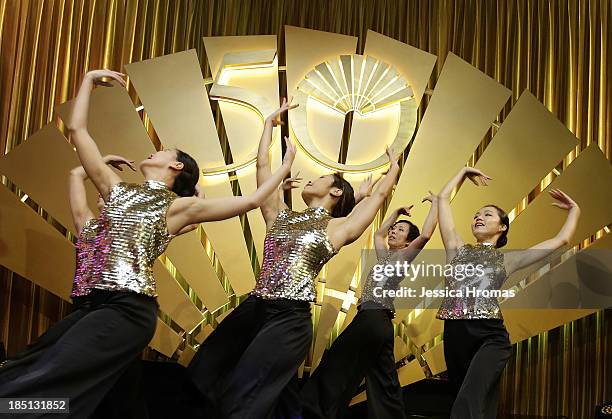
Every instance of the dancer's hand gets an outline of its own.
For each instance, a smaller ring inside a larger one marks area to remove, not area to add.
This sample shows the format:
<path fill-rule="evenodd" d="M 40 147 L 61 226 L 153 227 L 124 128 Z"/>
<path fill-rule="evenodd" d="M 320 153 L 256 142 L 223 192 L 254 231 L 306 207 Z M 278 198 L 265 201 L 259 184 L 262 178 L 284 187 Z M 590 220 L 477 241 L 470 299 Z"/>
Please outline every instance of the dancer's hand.
<path fill-rule="evenodd" d="M 113 71 L 111 70 L 101 69 L 99 70 L 93 70 L 88 72 L 85 77 L 90 79 L 94 84 L 108 87 L 112 87 L 112 85 L 109 81 L 105 81 L 102 79 L 111 79 L 117 81 L 121 86 L 125 87 L 126 85 L 125 79 L 124 79 L 126 75 L 123 73 Z"/>
<path fill-rule="evenodd" d="M 283 160 L 283 164 L 285 164 L 291 166 L 294 160 L 297 150 L 295 143 L 290 139 L 288 138 L 290 137 L 285 136 L 284 140 L 285 140 L 286 147 L 285 154 Z"/>
<path fill-rule="evenodd" d="M 479 186 L 488 186 L 488 181 L 493 179 L 488 176 L 481 171 L 475 168 L 471 167 L 466 167 L 461 170 L 463 170 L 463 175 L 466 177 L 476 185 Z"/>
<path fill-rule="evenodd" d="M 404 215 L 410 217 L 411 217 L 411 215 L 410 213 L 414 205 L 408 205 L 410 206 L 406 206 L 398 208 L 397 211 L 398 215 Z"/>
<path fill-rule="evenodd" d="M 437 199 L 437 195 L 435 194 L 430 190 L 428 191 L 429 195 L 423 198 L 422 203 L 423 203 L 426 201 L 428 201 L 433 204 Z"/>
<path fill-rule="evenodd" d="M 272 123 L 272 126 L 285 125 L 280 119 L 280 115 L 286 112 L 291 109 L 298 107 L 300 105 L 291 105 L 292 99 L 291 97 L 287 101 L 287 97 L 282 99 L 281 107 L 272 113 L 266 118 L 266 122 Z"/>
<path fill-rule="evenodd" d="M 558 189 L 553 189 L 547 192 L 558 202 L 553 202 L 551 205 L 555 206 L 564 210 L 568 211 L 574 208 L 579 209 L 578 204 L 568 195 L 562 191 Z"/>
<path fill-rule="evenodd" d="M 390 168 L 399 168 L 398 160 L 399 156 L 391 147 L 387 147 L 386 149 L 386 153 L 388 157 L 390 164 Z"/>
<path fill-rule="evenodd" d="M 103 159 L 106 164 L 111 166 L 115 168 L 120 171 L 123 171 L 122 165 L 125 165 L 129 167 L 134 171 L 137 171 L 134 165 L 135 161 L 133 160 L 129 160 L 123 157 L 116 155 L 106 155 Z"/>
<path fill-rule="evenodd" d="M 373 188 L 376 184 L 381 178 L 380 176 L 376 181 L 372 181 L 372 175 L 368 175 L 361 183 L 359 189 L 355 194 L 355 198 L 356 204 L 362 200 L 367 197 L 371 196 Z"/>
<path fill-rule="evenodd" d="M 290 190 L 296 188 L 298 188 L 300 183 L 303 178 L 299 177 L 299 170 L 294 177 L 291 177 L 284 179 L 283 183 L 280 185 L 280 189 L 284 191 L 286 190 Z"/>

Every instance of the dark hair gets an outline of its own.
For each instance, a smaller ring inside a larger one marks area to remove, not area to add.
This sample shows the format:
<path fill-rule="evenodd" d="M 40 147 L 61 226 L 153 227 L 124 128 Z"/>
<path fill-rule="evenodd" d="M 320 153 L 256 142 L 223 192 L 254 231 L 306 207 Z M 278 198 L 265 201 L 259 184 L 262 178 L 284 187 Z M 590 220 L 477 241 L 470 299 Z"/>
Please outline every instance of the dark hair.
<path fill-rule="evenodd" d="M 340 173 L 334 173 L 333 175 L 334 181 L 332 187 L 338 188 L 342 190 L 342 194 L 339 198 L 332 211 L 332 215 L 334 218 L 347 216 L 351 212 L 355 205 L 354 191 L 350 183 L 345 180 Z"/>
<path fill-rule="evenodd" d="M 500 219 L 500 223 L 506 226 L 506 230 L 502 232 L 495 245 L 496 248 L 500 248 L 504 247 L 507 243 L 507 236 L 510 227 L 509 218 L 506 212 L 495 204 L 490 204 L 483 207 L 491 207 L 495 208 L 497 212 Z"/>
<path fill-rule="evenodd" d="M 174 180 L 172 191 L 182 197 L 187 197 L 194 196 L 196 192 L 195 188 L 199 178 L 200 173 L 198 164 L 190 155 L 176 148 L 177 160 L 183 164 L 183 168 Z"/>
<path fill-rule="evenodd" d="M 412 241 L 419 237 L 420 233 L 419 229 L 415 224 L 408 220 L 404 219 L 400 220 L 399 220 L 392 224 L 391 228 L 400 223 L 405 223 L 409 225 L 409 228 L 407 238 L 408 241 Z"/>

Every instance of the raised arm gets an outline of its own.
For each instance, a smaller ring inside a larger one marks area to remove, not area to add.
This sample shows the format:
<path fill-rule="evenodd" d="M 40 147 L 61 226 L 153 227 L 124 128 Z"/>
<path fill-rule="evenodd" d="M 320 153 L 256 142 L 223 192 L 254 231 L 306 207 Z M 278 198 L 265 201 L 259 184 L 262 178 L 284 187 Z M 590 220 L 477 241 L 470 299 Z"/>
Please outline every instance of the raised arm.
<path fill-rule="evenodd" d="M 264 126 L 259 145 L 256 166 L 256 179 L 258 188 L 272 176 L 269 150 L 272 138 L 273 128 L 284 123 L 278 118 L 285 112 L 298 106 L 299 105 L 293 105 L 283 97 L 281 107 L 267 117 L 264 122 Z M 270 194 L 270 195 L 260 206 L 262 214 L 268 228 L 272 225 L 278 214 L 278 212 L 286 206 L 280 194 Z"/>
<path fill-rule="evenodd" d="M 174 201 L 169 210 L 167 217 L 168 232 L 175 235 L 188 225 L 211 221 L 217 221 L 227 219 L 247 212 L 260 206 L 271 194 L 276 193 L 276 189 L 290 171 L 296 152 L 296 146 L 286 137 L 287 148 L 281 167 L 268 178 L 253 194 L 235 197 L 213 198 L 202 199 L 195 197 L 178 198 Z"/>
<path fill-rule="evenodd" d="M 575 232 L 580 215 L 580 209 L 576 202 L 566 194 L 558 189 L 554 189 L 548 192 L 557 202 L 551 204 L 568 212 L 566 220 L 564 224 L 555 237 L 537 244 L 526 250 L 514 251 L 506 253 L 504 259 L 505 268 L 508 275 L 514 272 L 539 261 L 547 257 L 558 249 L 568 244 Z"/>
<path fill-rule="evenodd" d="M 121 180 L 117 174 L 116 174 L 106 166 L 98 148 L 88 131 L 87 124 L 90 97 L 92 88 L 96 84 L 111 86 L 110 83 L 102 81 L 103 78 L 110 78 L 117 81 L 124 87 L 123 74 L 108 70 L 95 70 L 87 73 L 82 83 L 74 103 L 70 120 L 67 126 L 70 134 L 71 140 L 76 149 L 80 161 L 85 171 L 96 187 L 102 197 L 106 200 L 112 186 Z"/>
<path fill-rule="evenodd" d="M 86 222 L 95 216 L 87 203 L 85 183 L 88 177 L 82 165 L 70 170 L 69 185 L 69 200 L 72 218 L 74 223 L 77 235 L 79 235 Z M 134 161 L 128 160 L 120 156 L 112 155 L 108 155 L 103 158 L 104 163 L 112 166 L 122 171 L 121 165 L 126 165 L 135 171 L 136 170 L 133 165 Z"/>
<path fill-rule="evenodd" d="M 414 250 L 419 251 L 423 249 L 434 233 L 438 220 L 438 207 L 437 203 L 438 197 L 429 190 L 429 195 L 424 198 L 422 202 L 429 201 L 431 206 L 423 225 L 419 236 L 411 242 L 407 248 L 409 251 Z"/>
<path fill-rule="evenodd" d="M 483 186 L 487 186 L 487 180 L 491 179 L 476 168 L 464 167 L 445 185 L 438 195 L 437 204 L 438 202 L 438 215 L 441 235 L 446 251 L 447 261 L 452 260 L 457 253 L 457 249 L 463 245 L 463 241 L 456 231 L 453 217 L 450 205 L 450 197 L 453 190 L 462 184 L 465 178 L 469 178 L 474 184 L 479 185 L 478 180 Z"/>
<path fill-rule="evenodd" d="M 425 246 L 433 234 L 437 223 L 437 196 L 430 191 L 429 190 L 429 195 L 421 202 L 430 201 L 432 205 L 423 225 L 421 231 L 420 235 L 416 238 L 405 248 L 395 251 L 390 261 L 391 262 L 398 261 L 411 263 Z"/>
<path fill-rule="evenodd" d="M 386 256 L 388 252 L 388 249 L 385 240 L 391 227 L 400 215 L 405 215 L 409 216 L 412 205 L 411 206 L 398 208 L 392 211 L 389 216 L 382 222 L 379 228 L 375 231 L 374 236 L 374 243 L 376 252 L 378 259 L 380 259 Z"/>
<path fill-rule="evenodd" d="M 376 214 L 386 198 L 391 191 L 397 179 L 400 169 L 397 161 L 397 157 L 391 149 L 387 149 L 390 165 L 388 172 L 378 183 L 376 188 L 370 197 L 363 199 L 360 203 L 356 205 L 352 212 L 346 217 L 337 218 L 330 220 L 328 227 L 328 233 L 331 241 L 335 249 L 339 249 L 343 246 L 351 243 L 357 239 L 366 229 L 372 222 Z"/>

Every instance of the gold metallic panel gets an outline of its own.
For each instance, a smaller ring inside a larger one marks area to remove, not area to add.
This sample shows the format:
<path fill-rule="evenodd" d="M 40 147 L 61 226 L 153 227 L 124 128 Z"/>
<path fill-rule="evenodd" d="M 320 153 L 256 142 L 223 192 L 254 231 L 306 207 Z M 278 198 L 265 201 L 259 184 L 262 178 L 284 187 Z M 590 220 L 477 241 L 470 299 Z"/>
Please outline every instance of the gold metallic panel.
<path fill-rule="evenodd" d="M 180 236 L 172 240 L 166 251 L 166 254 L 182 276 L 189 284 L 191 288 L 201 300 L 206 308 L 212 312 L 228 302 L 228 297 L 220 281 L 208 255 L 206 253 L 202 245 L 200 238 L 200 229 Z"/>
<path fill-rule="evenodd" d="M 23 202 L 6 187 L 0 185 L 0 264 L 65 300 L 69 300 L 75 266 L 74 245 Z"/>
<path fill-rule="evenodd" d="M 601 284 L 602 279 L 609 277 L 612 270 L 612 262 L 608 254 L 612 249 L 612 234 L 607 234 L 588 247 L 554 268 L 525 288 L 515 297 L 506 301 L 501 304 L 505 320 L 512 342 L 516 342 L 552 329 L 561 325 L 596 312 L 592 307 L 597 307 L 598 302 L 603 307 L 610 307 L 610 301 L 609 289 L 601 290 L 597 284 Z M 529 306 L 540 307 L 545 301 L 550 301 L 555 307 L 564 306 L 575 306 L 577 309 L 524 309 Z M 588 308 L 580 308 L 582 302 L 590 304 Z"/>
<path fill-rule="evenodd" d="M 270 111 L 265 107 L 260 108 L 263 113 L 262 118 L 251 109 L 224 101 L 220 102 L 221 111 L 226 132 L 234 161 L 242 159 L 244 154 L 257 151 L 257 146 L 263 127 L 262 121 L 265 117 L 279 106 L 278 75 L 278 63 L 275 59 L 271 66 L 243 71 L 238 70 L 226 71 L 223 79 L 216 81 L 241 89 L 241 93 L 248 92 L 249 96 L 256 95 L 265 100 Z M 205 37 L 204 41 L 208 63 L 215 78 L 226 53 L 242 53 L 247 54 L 253 51 L 265 51 L 276 50 L 277 38 L 273 35 L 251 36 Z M 250 228 L 259 262 L 263 260 L 263 245 L 266 229 L 260 210 L 254 210 L 247 214 Z M 256 172 L 253 164 L 237 171 L 237 175 L 242 193 L 249 194 L 256 190 Z M 274 128 L 270 153 L 272 170 L 277 169 L 281 161 L 280 128 Z"/>
<path fill-rule="evenodd" d="M 367 30 L 364 54 L 373 56 L 382 60 L 390 64 L 402 74 L 408 81 L 414 93 L 414 98 L 418 106 L 426 88 L 437 59 L 436 55 L 431 54 L 418 48 L 370 30 Z"/>
<path fill-rule="evenodd" d="M 354 319 L 357 313 L 357 309 L 356 305 L 352 304 L 351 305 L 346 314 L 344 321 L 340 330 L 340 333 L 342 333 Z"/>
<path fill-rule="evenodd" d="M 406 343 L 403 339 L 398 336 L 396 336 L 394 340 L 394 358 L 396 362 L 407 356 L 409 352 L 409 349 Z"/>
<path fill-rule="evenodd" d="M 175 352 L 183 340 L 182 336 L 175 332 L 172 328 L 162 321 L 158 319 L 154 336 L 149 343 L 149 347 L 168 357 L 172 357 Z"/>
<path fill-rule="evenodd" d="M 351 401 L 349 405 L 350 406 L 364 401 L 367 400 L 367 396 L 366 391 L 362 391 L 362 392 L 356 395 Z"/>
<path fill-rule="evenodd" d="M 469 181 L 465 183 L 451 202 L 457 231 L 464 241 L 469 242 L 473 241 L 471 230 L 471 221 L 476 210 L 487 204 L 495 204 L 509 211 L 513 208 L 572 150 L 578 145 L 578 141 L 570 131 L 528 91 L 524 91 L 515 105 L 475 166 L 493 178 L 487 187 L 476 187 Z M 431 248 L 443 248 L 440 235 L 436 234 L 429 243 Z M 511 227 L 508 245 L 514 247 L 514 233 Z"/>
<path fill-rule="evenodd" d="M 545 192 L 554 188 L 558 188 L 569 194 L 581 207 L 581 216 L 570 246 L 574 245 L 612 222 L 612 166 L 596 144 L 592 144 L 580 153 L 578 157 L 539 195 L 529 205 L 511 224 L 508 236 L 508 247 L 516 249 L 525 249 L 539 242 L 555 236 L 565 221 L 567 212 L 551 206 L 552 198 Z M 537 264 L 516 272 L 504 283 L 504 288 L 512 287 L 530 273 L 542 265 Z"/>
<path fill-rule="evenodd" d="M 195 355 L 196 354 L 196 350 L 192 347 L 191 346 L 186 344 L 184 349 L 181 352 L 178 361 L 179 364 L 185 366 L 183 367 L 187 367 Z"/>
<path fill-rule="evenodd" d="M 209 324 L 205 324 L 202 328 L 200 332 L 194 337 L 196 341 L 200 344 L 204 342 L 209 335 L 214 331 L 214 328 Z"/>
<path fill-rule="evenodd" d="M 158 301 L 160 306 L 160 310 L 171 317 L 181 328 L 188 332 L 195 328 L 204 318 L 202 314 L 191 300 L 187 294 L 170 273 L 159 259 L 154 262 L 153 271 L 155 277 L 158 294 Z"/>
<path fill-rule="evenodd" d="M 612 307 L 612 251 L 612 234 L 608 234 L 596 241 L 589 247 L 569 257 L 559 265 L 550 270 L 524 288 L 513 298 L 506 299 L 503 304 L 504 310 L 529 307 L 541 309 L 546 307 L 555 308 L 601 308 Z"/>
<path fill-rule="evenodd" d="M 116 85 L 110 88 L 106 87 L 95 88 L 91 94 L 88 123 L 88 130 L 103 155 L 108 154 L 118 154 L 138 162 L 144 160 L 147 156 L 156 151 L 127 91 L 121 87 Z M 69 123 L 74 99 L 56 107 L 55 111 L 65 123 Z M 128 169 L 118 173 L 127 182 L 140 183 L 143 179 L 142 174 Z"/>
<path fill-rule="evenodd" d="M 195 49 L 127 65 L 126 69 L 132 81 L 160 139 L 166 147 L 177 147 L 183 149 L 197 160 L 201 168 L 223 166 L 224 160 Z M 238 217 L 227 220 L 205 224 L 204 229 L 235 292 L 240 295 L 251 290 L 255 281 L 241 225 Z M 218 175 L 214 177 L 204 177 L 202 184 L 207 197 L 233 196 L 227 175 Z"/>
<path fill-rule="evenodd" d="M 0 158 L 0 173 L 4 174 L 65 227 L 74 231 L 69 202 L 69 171 L 80 164 L 77 156 L 72 147 L 54 124 L 48 124 L 6 155 Z M 88 200 L 92 209 L 96 208 L 95 203 L 98 195 L 92 185 L 88 185 Z"/>
<path fill-rule="evenodd" d="M 206 52 L 206 56 L 213 78 L 217 78 L 217 73 L 222 64 L 224 57 L 227 53 L 276 49 L 277 45 L 277 39 L 276 35 L 249 35 L 247 36 L 207 36 L 203 37 Z"/>
<path fill-rule="evenodd" d="M 432 375 L 436 375 L 447 370 L 444 353 L 444 343 L 440 342 L 432 348 L 427 351 L 422 355 L 426 362 L 432 374 Z"/>
<path fill-rule="evenodd" d="M 343 302 L 343 300 L 334 297 L 326 296 L 321 308 L 318 325 L 314 342 L 314 347 L 312 355 L 311 367 L 311 371 L 314 371 L 318 365 L 321 357 L 329 341 L 331 333 L 331 329 L 335 323 L 338 313 Z"/>
<path fill-rule="evenodd" d="M 510 340 L 512 344 L 516 343 L 538 334 L 555 328 L 562 325 L 589 315 L 597 311 L 589 309 L 551 309 L 547 311 L 530 309 L 511 309 L 503 311 L 505 319 L 505 325 L 510 336 Z"/>
<path fill-rule="evenodd" d="M 402 367 L 398 369 L 398 373 L 400 385 L 403 387 L 426 378 L 423 369 L 416 358 Z"/>
<path fill-rule="evenodd" d="M 412 321 L 405 321 L 406 325 L 405 331 L 407 336 L 409 336 L 412 342 L 419 347 L 424 345 L 429 341 L 443 332 L 443 321 L 436 318 L 436 315 L 439 309 L 427 309 L 419 310 L 420 314 Z"/>

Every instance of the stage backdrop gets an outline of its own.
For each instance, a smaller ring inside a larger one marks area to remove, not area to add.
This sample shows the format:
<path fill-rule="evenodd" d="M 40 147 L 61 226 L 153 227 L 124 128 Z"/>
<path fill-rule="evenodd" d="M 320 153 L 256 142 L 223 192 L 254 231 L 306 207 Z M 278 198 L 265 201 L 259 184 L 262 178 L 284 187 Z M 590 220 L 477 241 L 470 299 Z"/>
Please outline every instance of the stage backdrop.
<path fill-rule="evenodd" d="M 3 153 L 7 153 L 54 118 L 54 108 L 74 96 L 83 75 L 88 69 L 107 68 L 122 70 L 125 64 L 195 48 L 205 77 L 211 76 L 202 38 L 208 36 L 269 34 L 278 36 L 280 94 L 285 94 L 285 80 L 282 68 L 285 62 L 284 24 L 358 37 L 357 53 L 363 53 L 367 31 L 372 30 L 427 51 L 438 57 L 430 83 L 433 87 L 449 52 L 456 54 L 511 90 L 513 95 L 502 113 L 503 118 L 526 88 L 530 91 L 580 139 L 580 151 L 595 142 L 607 158 L 611 159 L 612 109 L 612 85 L 609 76 L 612 57 L 609 50 L 611 9 L 609 1 L 543 1 L 497 2 L 487 1 L 379 1 L 365 0 L 343 1 L 316 0 L 304 1 L 130 1 L 20 1 L 0 0 L 0 143 Z M 518 343 L 503 380 L 502 410 L 510 412 L 583 418 L 592 416 L 592 405 L 612 397 L 612 365 L 606 361 L 612 340 L 610 314 L 600 312 Z M 1 339 L 11 355 L 69 311 L 68 304 L 5 268 L 1 268 L 0 297 Z M 420 118 L 427 104 L 427 96 L 418 112 Z M 221 121 L 219 108 L 215 108 L 216 121 Z M 224 136 L 222 123 L 218 123 L 220 137 Z M 168 320 L 170 328 L 181 329 Z"/>

